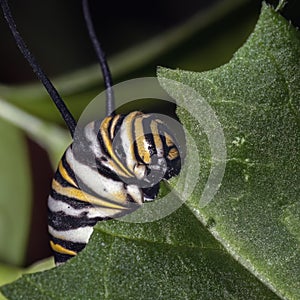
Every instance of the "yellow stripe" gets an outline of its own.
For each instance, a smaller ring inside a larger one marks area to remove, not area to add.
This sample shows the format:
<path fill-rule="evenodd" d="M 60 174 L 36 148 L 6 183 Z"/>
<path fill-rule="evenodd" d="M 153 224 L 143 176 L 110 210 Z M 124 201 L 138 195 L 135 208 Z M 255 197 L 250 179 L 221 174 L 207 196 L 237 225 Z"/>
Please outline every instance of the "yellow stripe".
<path fill-rule="evenodd" d="M 155 144 L 156 149 L 163 149 L 163 146 L 161 138 L 159 134 L 157 121 L 152 121 L 150 125 L 151 130 Z"/>
<path fill-rule="evenodd" d="M 166 143 L 168 147 L 170 147 L 174 145 L 173 139 L 172 138 L 169 134 L 165 133 Z"/>
<path fill-rule="evenodd" d="M 108 164 L 110 169 L 120 177 L 120 176 L 123 177 L 128 177 L 127 174 L 126 174 L 120 169 L 118 164 L 117 163 L 116 164 L 114 160 L 110 159 L 109 159 L 106 164 Z"/>
<path fill-rule="evenodd" d="M 141 116 L 142 114 L 141 112 L 137 111 L 131 113 L 124 119 L 124 123 L 126 127 L 126 136 L 129 141 L 130 141 L 130 145 L 129 149 L 126 150 L 129 151 L 130 155 L 130 157 L 133 159 L 130 161 L 134 162 L 134 165 L 130 166 L 132 170 L 133 171 L 134 166 L 135 168 L 135 160 L 136 160 L 134 152 L 134 146 L 133 133 L 132 128 L 135 121 L 134 120 L 137 116 Z"/>
<path fill-rule="evenodd" d="M 172 160 L 180 156 L 179 155 L 179 154 L 177 149 L 175 148 L 171 148 L 167 156 L 169 160 Z"/>
<path fill-rule="evenodd" d="M 126 208 L 120 204 L 118 204 L 101 199 L 84 192 L 79 189 L 71 187 L 64 187 L 58 183 L 55 179 L 53 179 L 52 184 L 52 188 L 58 193 L 64 196 L 71 197 L 69 198 L 74 198 L 80 201 L 89 203 L 111 209 L 118 209 L 122 210 Z"/>
<path fill-rule="evenodd" d="M 78 187 L 76 183 L 74 181 L 69 175 L 64 167 L 62 163 L 62 159 L 59 163 L 59 168 L 58 166 L 59 171 L 62 176 L 66 181 L 74 186 Z"/>
<path fill-rule="evenodd" d="M 114 115 L 110 128 L 110 138 L 113 139 L 114 137 L 114 131 L 117 123 L 120 118 L 120 115 L 116 115 L 115 117 Z"/>
<path fill-rule="evenodd" d="M 135 139 L 139 156 L 141 157 L 143 161 L 147 164 L 149 164 L 151 160 L 149 151 L 148 150 L 148 146 L 146 150 L 145 147 L 145 134 L 143 129 L 142 120 L 143 122 L 143 117 L 142 117 L 135 119 L 134 133 L 135 131 Z"/>
<path fill-rule="evenodd" d="M 70 255 L 74 256 L 77 255 L 77 252 L 70 250 L 58 244 L 56 244 L 52 241 L 50 239 L 50 245 L 53 250 L 58 253 Z"/>
<path fill-rule="evenodd" d="M 119 168 L 121 168 L 123 172 L 124 172 L 122 176 L 127 177 L 132 177 L 132 175 L 121 162 L 118 158 L 114 152 L 111 140 L 109 137 L 108 130 L 109 123 L 112 117 L 110 116 L 111 117 L 106 117 L 101 124 L 100 129 L 101 135 L 106 148 L 109 154 L 114 161 L 115 161 Z"/>

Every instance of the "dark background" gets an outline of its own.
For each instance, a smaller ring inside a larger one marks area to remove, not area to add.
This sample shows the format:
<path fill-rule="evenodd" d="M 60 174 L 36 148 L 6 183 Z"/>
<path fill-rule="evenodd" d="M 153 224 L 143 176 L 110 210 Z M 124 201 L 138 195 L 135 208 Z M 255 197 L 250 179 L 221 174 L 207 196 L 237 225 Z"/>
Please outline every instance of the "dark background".
<path fill-rule="evenodd" d="M 81 10 L 81 1 L 37 1 L 33 0 L 25 1 L 9 1 L 19 29 L 31 50 L 37 57 L 40 63 L 50 76 L 71 71 L 95 62 L 95 56 L 88 37 Z M 90 6 L 93 19 L 99 37 L 108 57 L 122 50 L 151 37 L 187 19 L 196 12 L 212 4 L 215 1 L 203 1 L 187 0 L 183 2 L 167 1 L 99 1 L 90 1 Z M 0 54 L 3 59 L 1 60 L 0 77 L 0 82 L 21 82 L 35 78 L 30 68 L 24 63 L 24 59 L 15 49 L 15 45 L 1 19 L 1 45 Z"/>
<path fill-rule="evenodd" d="M 67 0 L 63 1 L 53 0 L 38 1 L 34 0 L 15 0 L 9 2 L 19 30 L 32 51 L 49 76 L 53 76 L 71 71 L 95 62 L 95 55 L 88 37 L 82 14 L 81 0 Z M 154 36 L 166 30 L 182 23 L 197 12 L 205 9 L 217 2 L 223 0 L 187 0 L 179 2 L 169 0 L 145 2 L 137 1 L 104 1 L 90 0 L 90 6 L 94 24 L 98 35 L 108 57 Z M 18 51 L 4 21 L 1 16 L 0 21 L 0 83 L 14 83 L 35 80 L 35 76 Z M 221 21 L 225 27 L 252 13 L 259 14 L 262 1 L 256 0 L 247 1 L 241 0 L 235 0 L 245 4 L 241 10 Z M 296 0 L 290 0 L 282 13 L 296 26 L 300 26 L 300 3 Z M 216 24 L 217 30 L 222 30 L 220 24 Z M 277 3 L 277 1 L 269 0 L 268 3 Z"/>
<path fill-rule="evenodd" d="M 44 69 L 51 78 L 60 74 L 72 71 L 96 62 L 95 55 L 88 37 L 81 10 L 81 1 L 75 0 L 58 1 L 50 0 L 39 1 L 33 0 L 21 1 L 10 1 L 11 8 L 20 32 Z M 108 58 L 121 51 L 146 40 L 170 28 L 183 22 L 200 10 L 206 9 L 217 1 L 206 1 L 186 0 L 177 2 L 168 0 L 160 1 L 95 1 L 89 1 L 97 33 Z M 34 191 L 34 200 L 31 229 L 28 250 L 25 264 L 27 265 L 37 260 L 52 255 L 48 245 L 46 206 L 46 202 L 53 173 L 50 163 L 44 150 L 28 139 L 28 145 L 30 152 Z M 238 26 L 240 20 L 249 16 L 259 16 L 261 1 L 252 0 L 247 2 L 241 9 L 221 20 L 200 36 L 196 36 L 180 47 L 154 61 L 150 62 L 134 76 L 155 76 L 156 65 L 165 65 L 169 67 L 187 69 L 188 64 L 182 59 L 175 59 L 180 53 L 184 53 L 187 49 L 214 39 L 214 35 L 223 31 L 229 26 Z M 31 69 L 17 49 L 4 21 L 1 16 L 0 21 L 0 82 L 7 84 L 23 83 L 36 80 Z M 284 15 L 293 22 L 296 27 L 300 25 L 299 13 L 300 9 L 299 1 L 291 1 L 284 11 Z M 196 64 L 189 69 L 199 71 L 203 69 Z"/>

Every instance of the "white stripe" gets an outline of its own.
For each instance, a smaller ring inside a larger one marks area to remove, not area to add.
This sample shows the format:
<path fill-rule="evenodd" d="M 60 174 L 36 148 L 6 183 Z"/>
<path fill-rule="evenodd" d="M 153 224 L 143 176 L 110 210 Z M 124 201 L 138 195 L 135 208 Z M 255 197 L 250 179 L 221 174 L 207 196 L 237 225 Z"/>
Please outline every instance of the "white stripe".
<path fill-rule="evenodd" d="M 128 169 L 132 172 L 134 172 L 134 168 L 138 163 L 134 154 L 129 151 L 129 149 L 133 147 L 134 139 L 133 135 L 132 138 L 133 139 L 129 139 L 127 135 L 128 130 L 128 126 L 129 127 L 133 125 L 127 121 L 128 115 L 124 120 L 118 132 L 118 134 L 120 137 L 122 145 L 126 158 L 126 164 Z"/>
<path fill-rule="evenodd" d="M 48 199 L 48 207 L 50 211 L 55 212 L 63 212 L 67 215 L 78 217 L 81 213 L 87 212 L 90 210 L 86 209 L 76 209 L 64 202 L 60 200 L 56 200 L 49 196 Z"/>
<path fill-rule="evenodd" d="M 84 133 L 87 139 L 90 143 L 89 147 L 90 147 L 95 157 L 99 158 L 103 155 L 104 155 L 101 151 L 101 147 L 99 142 L 97 138 L 97 135 L 94 130 L 94 123 L 96 122 L 90 122 L 84 129 Z"/>
<path fill-rule="evenodd" d="M 63 212 L 67 215 L 71 216 L 78 217 L 83 213 L 87 213 L 86 216 L 88 218 L 96 218 L 98 217 L 103 218 L 108 217 L 112 217 L 121 212 L 120 210 L 112 209 L 106 209 L 102 207 L 97 207 L 97 206 L 81 209 L 77 209 L 60 200 L 53 199 L 50 195 L 48 198 L 48 206 L 49 210 L 55 213 L 59 212 Z"/>
<path fill-rule="evenodd" d="M 114 194 L 122 193 L 124 202 L 126 199 L 126 190 L 122 182 L 118 182 L 101 175 L 98 171 L 91 169 L 90 167 L 79 162 L 74 158 L 72 151 L 67 151 L 66 155 L 68 162 L 76 175 L 76 177 L 80 179 L 88 187 L 95 193 L 103 197 L 115 201 L 119 199 L 115 199 Z"/>
<path fill-rule="evenodd" d="M 144 202 L 144 196 L 141 189 L 136 185 L 128 185 L 127 188 L 128 194 L 133 198 L 136 203 L 141 204 Z"/>
<path fill-rule="evenodd" d="M 82 227 L 75 229 L 63 231 L 58 231 L 53 228 L 54 227 L 48 226 L 49 233 L 54 237 L 60 239 L 73 242 L 76 243 L 87 243 L 93 231 L 93 227 Z"/>

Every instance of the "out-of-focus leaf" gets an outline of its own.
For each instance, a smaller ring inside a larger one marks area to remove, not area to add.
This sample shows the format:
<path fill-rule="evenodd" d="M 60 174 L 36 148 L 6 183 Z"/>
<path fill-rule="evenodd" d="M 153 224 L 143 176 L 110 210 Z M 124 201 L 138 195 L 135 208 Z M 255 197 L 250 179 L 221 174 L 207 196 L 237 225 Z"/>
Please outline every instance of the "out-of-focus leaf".
<path fill-rule="evenodd" d="M 6 265 L 0 264 L 0 286 L 1 286 L 8 283 L 13 281 L 19 277 L 20 277 L 21 273 L 21 270 L 15 267 L 10 266 Z"/>
<path fill-rule="evenodd" d="M 0 260 L 15 265 L 19 265 L 23 262 L 29 228 L 31 204 L 31 188 L 30 172 L 27 157 L 27 146 L 21 131 L 4 121 L 0 119 L 0 137 L 1 141 L 0 154 L 0 188 L 1 192 L 0 201 Z"/>
<path fill-rule="evenodd" d="M 61 157 L 62 154 L 71 141 L 70 135 L 67 131 L 62 129 L 56 125 L 42 120 L 21 110 L 15 106 L 4 101 L 0 97 L 0 108 L 1 106 L 0 115 L 1 118 L 8 121 L 18 127 L 22 130 L 37 143 L 47 151 L 50 158 L 52 162 L 54 167 L 56 167 L 57 163 Z"/>

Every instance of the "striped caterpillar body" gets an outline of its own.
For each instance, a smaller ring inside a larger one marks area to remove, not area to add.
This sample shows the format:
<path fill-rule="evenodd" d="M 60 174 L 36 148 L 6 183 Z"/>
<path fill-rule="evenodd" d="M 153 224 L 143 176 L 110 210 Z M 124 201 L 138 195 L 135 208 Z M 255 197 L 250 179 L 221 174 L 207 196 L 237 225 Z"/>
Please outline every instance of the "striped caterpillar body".
<path fill-rule="evenodd" d="M 48 200 L 50 244 L 54 252 L 55 260 L 57 264 L 64 262 L 75 255 L 84 248 L 92 233 L 94 225 L 98 222 L 124 215 L 137 209 L 143 202 L 155 200 L 159 190 L 159 182 L 163 179 L 167 179 L 179 173 L 181 165 L 180 155 L 174 138 L 169 129 L 161 120 L 150 114 L 144 114 L 140 112 L 133 112 L 127 115 L 118 115 L 106 117 L 102 122 L 96 121 L 87 125 L 64 154 L 60 162 L 52 184 L 52 189 Z"/>
<path fill-rule="evenodd" d="M 106 92 L 106 118 L 102 121 L 93 121 L 83 128 L 79 128 L 75 120 L 57 91 L 27 47 L 17 28 L 6 0 L 0 0 L 2 11 L 20 51 L 44 86 L 56 106 L 69 129 L 73 142 L 64 153 L 54 177 L 50 195 L 48 199 L 48 225 L 50 236 L 50 245 L 54 253 L 56 264 L 63 263 L 81 251 L 86 245 L 93 231 L 93 227 L 97 222 L 123 216 L 137 209 L 146 201 L 153 201 L 158 194 L 160 181 L 177 175 L 181 167 L 181 158 L 175 137 L 165 123 L 153 114 L 144 114 L 137 111 L 124 115 L 114 115 L 114 99 L 111 76 L 107 62 L 94 30 L 88 6 L 88 0 L 82 0 L 83 13 L 91 40 L 95 49 L 103 75 Z"/>

